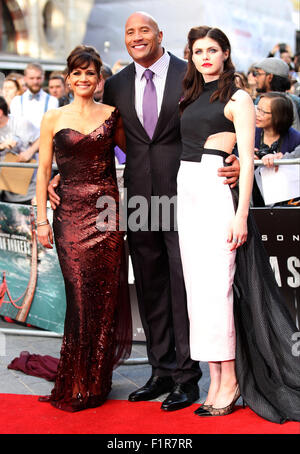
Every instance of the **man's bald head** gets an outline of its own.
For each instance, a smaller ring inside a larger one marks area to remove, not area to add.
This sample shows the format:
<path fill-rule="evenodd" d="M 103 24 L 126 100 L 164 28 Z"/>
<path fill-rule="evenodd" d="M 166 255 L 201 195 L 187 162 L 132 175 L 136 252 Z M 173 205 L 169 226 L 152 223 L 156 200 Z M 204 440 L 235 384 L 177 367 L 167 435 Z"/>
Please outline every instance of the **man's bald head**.
<path fill-rule="evenodd" d="M 154 28 L 156 28 L 157 32 L 159 33 L 160 30 L 157 22 L 154 18 L 154 17 L 147 13 L 142 11 L 139 11 L 134 13 L 129 16 L 126 22 L 125 29 L 127 28 L 127 24 L 128 22 L 136 19 L 139 17 L 141 18 L 141 17 L 148 21 L 150 23 L 151 23 Z"/>
<path fill-rule="evenodd" d="M 159 28 L 155 19 L 147 13 L 143 12 L 135 12 L 127 19 L 125 27 L 125 43 L 129 54 L 133 59 L 136 62 L 145 67 L 149 67 L 163 55 L 163 49 L 161 45 L 163 35 Z"/>

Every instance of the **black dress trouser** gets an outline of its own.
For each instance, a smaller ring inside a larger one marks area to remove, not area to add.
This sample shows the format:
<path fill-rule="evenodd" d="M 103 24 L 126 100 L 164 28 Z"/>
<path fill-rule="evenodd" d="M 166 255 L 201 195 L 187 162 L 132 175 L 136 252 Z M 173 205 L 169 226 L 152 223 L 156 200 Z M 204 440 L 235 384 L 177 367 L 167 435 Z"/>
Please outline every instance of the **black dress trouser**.
<path fill-rule="evenodd" d="M 178 231 L 149 231 L 128 231 L 128 241 L 133 268 L 140 315 L 146 338 L 148 358 L 154 375 L 163 376 L 171 376 L 176 383 L 197 382 L 201 376 L 199 363 L 191 360 L 189 345 L 189 326 L 186 301 L 186 295 L 179 246 Z"/>

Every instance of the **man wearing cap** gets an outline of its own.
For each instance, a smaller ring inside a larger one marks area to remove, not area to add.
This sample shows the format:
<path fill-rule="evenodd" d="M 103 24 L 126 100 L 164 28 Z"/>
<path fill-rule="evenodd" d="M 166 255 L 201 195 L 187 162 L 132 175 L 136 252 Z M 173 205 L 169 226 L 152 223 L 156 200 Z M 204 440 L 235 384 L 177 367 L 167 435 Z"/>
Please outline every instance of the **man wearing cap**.
<path fill-rule="evenodd" d="M 256 89 L 258 94 L 272 91 L 285 92 L 292 101 L 293 102 L 294 116 L 294 121 L 292 127 L 300 132 L 300 120 L 299 116 L 300 108 L 300 99 L 296 96 L 286 93 L 290 88 L 289 71 L 289 66 L 282 59 L 274 57 L 268 57 L 263 59 L 254 65 L 255 69 L 254 75 L 256 79 L 257 88 Z M 257 104 L 259 100 L 259 95 L 254 103 Z"/>

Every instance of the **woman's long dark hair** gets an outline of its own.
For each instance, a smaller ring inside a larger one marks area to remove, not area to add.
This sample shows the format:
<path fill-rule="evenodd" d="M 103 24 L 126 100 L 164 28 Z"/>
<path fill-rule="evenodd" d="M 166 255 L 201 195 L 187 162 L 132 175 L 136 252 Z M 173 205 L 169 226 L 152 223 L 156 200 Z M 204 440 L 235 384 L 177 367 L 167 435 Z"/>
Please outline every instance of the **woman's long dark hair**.
<path fill-rule="evenodd" d="M 192 60 L 193 50 L 192 50 L 194 42 L 205 37 L 209 37 L 219 44 L 223 52 L 229 51 L 229 55 L 224 64 L 224 69 L 219 79 L 217 90 L 211 95 L 210 102 L 218 99 L 222 102 L 228 102 L 232 96 L 235 85 L 235 68 L 231 60 L 231 48 L 230 43 L 226 35 L 219 29 L 206 26 L 200 26 L 198 27 L 193 27 L 188 34 L 188 46 L 189 50 L 187 71 L 183 81 L 183 99 L 180 104 L 180 111 L 183 112 L 185 108 L 199 97 L 203 90 L 204 84 L 204 80 L 202 75 L 196 68 Z"/>

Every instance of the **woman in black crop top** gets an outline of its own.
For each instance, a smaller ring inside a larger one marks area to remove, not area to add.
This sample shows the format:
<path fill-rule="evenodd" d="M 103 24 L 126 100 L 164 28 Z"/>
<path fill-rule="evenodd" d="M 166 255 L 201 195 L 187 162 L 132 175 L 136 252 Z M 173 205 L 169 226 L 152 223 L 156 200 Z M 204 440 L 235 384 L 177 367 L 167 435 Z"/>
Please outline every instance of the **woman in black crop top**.
<path fill-rule="evenodd" d="M 188 36 L 189 52 L 188 68 L 184 81 L 184 98 L 181 104 L 181 131 L 183 147 L 177 182 L 178 186 L 178 232 L 186 287 L 190 325 L 190 347 L 192 359 L 209 362 L 211 382 L 206 401 L 195 413 L 201 416 L 217 416 L 232 413 L 235 403 L 241 395 L 256 413 L 275 422 L 282 422 L 291 419 L 300 421 L 299 362 L 288 353 L 292 347 L 291 336 L 297 329 L 280 296 L 276 282 L 249 211 L 252 188 L 254 165 L 255 110 L 251 97 L 244 91 L 235 86 L 235 72 L 230 55 L 230 43 L 222 30 L 203 26 L 192 28 Z M 225 185 L 217 174 L 226 157 L 231 154 L 237 140 L 240 162 L 240 173 L 239 194 Z M 288 377 L 289 383 L 285 387 L 283 370 L 291 369 L 291 364 L 298 372 Z M 282 339 L 275 356 L 270 349 L 270 341 L 274 338 Z M 299 407 L 290 404 L 296 400 Z M 270 361 L 274 368 L 270 373 Z"/>

